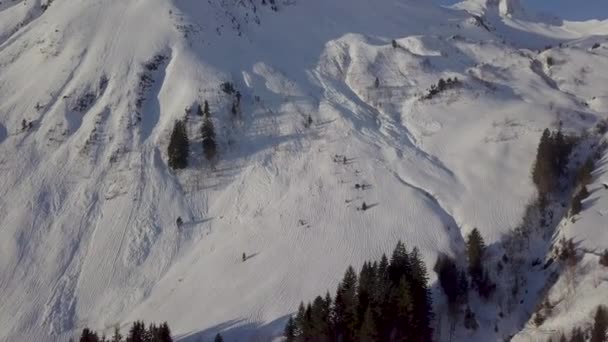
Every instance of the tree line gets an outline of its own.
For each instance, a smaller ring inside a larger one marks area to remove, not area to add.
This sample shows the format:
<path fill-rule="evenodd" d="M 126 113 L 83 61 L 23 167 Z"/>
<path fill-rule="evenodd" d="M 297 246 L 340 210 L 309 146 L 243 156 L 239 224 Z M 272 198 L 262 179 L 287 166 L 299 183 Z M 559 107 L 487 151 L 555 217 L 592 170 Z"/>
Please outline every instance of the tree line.
<path fill-rule="evenodd" d="M 112 336 L 108 339 L 104 334 L 100 337 L 96 332 L 88 328 L 83 329 L 78 342 L 173 342 L 170 329 L 167 321 L 159 325 L 151 324 L 146 328 L 144 321 L 135 321 L 132 325 L 126 337 L 122 336 L 118 327 L 115 328 Z M 216 342 L 223 342 L 224 340 L 221 334 L 217 333 L 213 341 Z M 73 342 L 72 338 L 69 342 Z"/>
<path fill-rule="evenodd" d="M 152 323 L 146 329 L 146 327 L 143 321 L 134 321 L 126 337 L 122 336 L 118 327 L 115 327 L 113 335 L 108 339 L 104 334 L 100 337 L 96 332 L 88 328 L 83 329 L 79 339 L 80 342 L 173 342 L 170 329 L 167 322 L 157 325 Z"/>
<path fill-rule="evenodd" d="M 358 275 L 350 265 L 346 271 L 344 277 L 337 287 L 336 293 L 332 296 L 328 292 L 324 297 L 318 296 L 310 303 L 301 303 L 295 317 L 290 317 L 285 328 L 286 342 L 297 341 L 340 341 L 344 342 L 357 341 L 371 342 L 376 341 L 432 341 L 433 331 L 431 325 L 433 319 L 432 300 L 428 284 L 428 274 L 424 263 L 416 247 L 409 254 L 403 242 L 398 242 L 389 261 L 385 254 L 379 261 L 364 263 Z"/>

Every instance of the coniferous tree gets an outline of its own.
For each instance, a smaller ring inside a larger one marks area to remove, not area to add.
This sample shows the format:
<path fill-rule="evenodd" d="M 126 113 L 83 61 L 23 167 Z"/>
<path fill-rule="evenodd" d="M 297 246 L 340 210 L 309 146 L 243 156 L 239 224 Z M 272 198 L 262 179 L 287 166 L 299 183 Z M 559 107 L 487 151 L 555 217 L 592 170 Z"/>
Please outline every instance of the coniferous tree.
<path fill-rule="evenodd" d="M 119 327 L 117 326 L 114 327 L 114 332 L 111 339 L 111 342 L 122 342 L 122 340 L 123 336 L 120 333 Z"/>
<path fill-rule="evenodd" d="M 537 187 L 540 197 L 543 198 L 555 188 L 557 181 L 554 170 L 555 150 L 552 143 L 552 136 L 549 129 L 544 129 L 537 151 L 537 155 L 532 174 L 533 180 Z"/>
<path fill-rule="evenodd" d="M 296 317 L 287 323 L 284 334 L 289 341 L 338 341 L 342 342 L 357 341 L 418 341 L 423 342 L 432 341 L 432 332 L 431 324 L 433 317 L 427 271 L 417 248 L 408 254 L 403 243 L 399 242 L 394 250 L 390 264 L 384 254 L 379 263 L 364 262 L 358 278 L 353 268 L 349 267 L 338 287 L 333 305 L 329 293 L 323 298 L 319 296 L 313 302 L 306 305 L 300 304 Z M 394 283 L 391 277 L 401 274 L 400 279 Z M 458 283 L 458 272 L 454 281 Z M 477 324 L 472 313 L 473 324 Z"/>
<path fill-rule="evenodd" d="M 329 291 L 326 293 L 324 301 L 325 301 L 325 305 L 328 309 L 329 313 L 328 322 L 329 331 L 328 332 L 328 336 L 332 339 L 336 337 L 334 321 L 335 323 L 335 314 L 333 310 L 333 301 Z"/>
<path fill-rule="evenodd" d="M 471 277 L 476 284 L 482 279 L 483 273 L 483 257 L 485 250 L 485 244 L 483 238 L 476 227 L 467 237 L 467 251 L 469 266 L 469 273 Z"/>
<path fill-rule="evenodd" d="M 164 322 L 160 325 L 153 331 L 152 336 L 152 341 L 155 342 L 171 342 L 173 341 L 171 335 L 170 329 L 168 323 Z"/>
<path fill-rule="evenodd" d="M 568 342 L 566 337 L 564 333 L 563 332 L 560 336 L 559 342 Z"/>
<path fill-rule="evenodd" d="M 414 305 L 414 322 L 415 332 L 419 341 L 431 341 L 433 334 L 431 323 L 433 318 L 432 307 L 432 298 L 428 284 L 428 276 L 425 265 L 420 255 L 418 248 L 414 247 L 409 257 L 411 268 L 411 288 Z"/>
<path fill-rule="evenodd" d="M 608 340 L 606 335 L 608 328 L 608 314 L 607 309 L 603 306 L 599 306 L 594 317 L 594 323 L 591 336 L 590 342 L 604 342 Z"/>
<path fill-rule="evenodd" d="M 168 162 L 169 166 L 173 169 L 182 169 L 186 168 L 188 164 L 189 144 L 185 123 L 179 119 L 175 123 L 168 148 Z"/>
<path fill-rule="evenodd" d="M 285 327 L 284 335 L 286 339 L 285 338 L 285 342 L 295 342 L 296 340 L 296 325 L 294 319 L 290 316 Z"/>
<path fill-rule="evenodd" d="M 403 276 L 400 281 L 398 286 L 394 290 L 395 295 L 393 296 L 391 302 L 396 303 L 395 320 L 391 335 L 395 341 L 405 341 L 415 337 L 421 337 L 419 327 L 416 323 L 415 302 L 413 295 L 412 289 L 405 276 Z M 419 341 L 427 341 L 420 338 Z"/>
<path fill-rule="evenodd" d="M 459 301 L 462 303 L 466 302 L 468 296 L 469 284 L 469 283 L 466 272 L 463 270 L 464 271 L 460 271 L 460 273 L 458 283 Z"/>
<path fill-rule="evenodd" d="M 374 284 L 376 275 L 373 272 L 371 264 L 366 261 L 363 265 L 359 275 L 358 292 L 358 301 L 357 318 L 358 322 L 363 322 L 364 317 L 365 313 L 370 305 L 372 293 L 375 286 Z"/>
<path fill-rule="evenodd" d="M 458 299 L 460 291 L 459 276 L 459 272 L 457 267 L 454 261 L 448 256 L 444 254 L 440 254 L 436 262 L 434 269 L 438 276 L 439 283 L 448 300 L 449 304 L 455 304 Z"/>
<path fill-rule="evenodd" d="M 210 161 L 214 159 L 216 155 L 217 151 L 217 145 L 215 139 L 216 139 L 214 126 L 209 114 L 206 114 L 204 118 L 203 123 L 201 129 L 201 134 L 203 149 L 206 159 Z"/>
<path fill-rule="evenodd" d="M 311 307 L 310 324 L 310 336 L 312 341 L 327 342 L 331 341 L 330 328 L 330 304 L 320 296 L 317 296 L 313 302 Z"/>
<path fill-rule="evenodd" d="M 335 326 L 338 339 L 339 339 L 345 342 L 354 341 L 357 330 L 357 276 L 353 268 L 349 266 L 341 283 L 339 284 L 334 304 Z"/>
<path fill-rule="evenodd" d="M 203 113 L 202 113 L 203 115 L 208 117 L 209 115 L 210 117 L 210 112 L 209 105 L 207 100 L 205 100 L 204 103 Z"/>
<path fill-rule="evenodd" d="M 389 270 L 389 265 L 388 260 L 385 254 L 383 254 L 380 262 L 377 267 L 376 275 L 375 288 L 373 292 L 372 300 L 374 305 L 376 309 L 380 310 L 384 304 L 386 298 L 390 287 Z"/>
<path fill-rule="evenodd" d="M 391 259 L 390 264 L 388 268 L 389 277 L 393 285 L 393 286 L 397 286 L 402 276 L 409 275 L 411 270 L 410 266 L 409 257 L 405 245 L 399 240 L 394 250 Z"/>
<path fill-rule="evenodd" d="M 78 341 L 83 342 L 100 342 L 100 340 L 96 332 L 93 331 L 87 328 L 84 328 L 81 334 L 80 340 Z"/>
<path fill-rule="evenodd" d="M 573 148 L 573 139 L 565 136 L 562 132 L 560 122 L 560 127 L 557 132 L 552 133 L 549 129 L 545 129 L 542 135 L 537 151 L 536 160 L 532 172 L 532 178 L 537 187 L 541 204 L 546 202 L 546 196 L 555 190 L 559 182 L 559 178 L 566 172 L 570 154 Z"/>
<path fill-rule="evenodd" d="M 147 334 L 145 326 L 143 322 L 141 321 L 135 321 L 131 327 L 131 328 L 127 337 L 126 342 L 146 342 L 146 334 Z"/>
<path fill-rule="evenodd" d="M 380 341 L 379 336 L 378 330 L 372 312 L 370 308 L 367 308 L 359 332 L 359 342 L 373 342 Z"/>
<path fill-rule="evenodd" d="M 224 341 L 223 338 L 220 333 L 217 333 L 214 339 L 214 342 L 222 342 Z"/>
<path fill-rule="evenodd" d="M 577 328 L 573 328 L 570 340 L 570 342 L 585 342 L 585 337 L 583 331 L 582 332 L 581 328 L 575 327 Z"/>
<path fill-rule="evenodd" d="M 300 341 L 307 337 L 308 331 L 308 324 L 306 314 L 306 307 L 305 307 L 303 302 L 301 302 L 298 309 L 298 312 L 295 319 L 296 330 L 295 332 L 296 340 Z"/>

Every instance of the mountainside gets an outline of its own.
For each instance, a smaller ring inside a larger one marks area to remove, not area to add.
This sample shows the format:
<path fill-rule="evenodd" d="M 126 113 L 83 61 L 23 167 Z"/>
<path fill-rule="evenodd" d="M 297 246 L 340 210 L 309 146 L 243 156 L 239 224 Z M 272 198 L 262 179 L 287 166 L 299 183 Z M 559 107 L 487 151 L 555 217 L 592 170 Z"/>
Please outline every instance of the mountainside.
<path fill-rule="evenodd" d="M 390 252 L 400 238 L 409 248 L 418 247 L 431 270 L 439 253 L 450 255 L 464 265 L 465 235 L 477 227 L 498 261 L 503 241 L 524 219 L 528 205 L 537 194 L 530 174 L 541 135 L 547 127 L 583 137 L 571 166 L 597 154 L 589 196 L 576 220 L 567 216 L 557 203 L 551 232 L 543 235 L 522 254 L 522 260 L 546 259 L 561 236 L 574 238 L 582 256 L 574 286 L 557 265 L 524 274 L 528 284 L 519 304 L 502 306 L 506 300 L 471 300 L 481 325 L 477 332 L 458 328 L 452 340 L 499 341 L 511 335 L 522 341 L 540 341 L 590 321 L 596 305 L 608 302 L 608 268 L 598 265 L 598 254 L 608 246 L 604 215 L 608 213 L 605 137 L 596 129 L 608 115 L 608 22 L 574 23 L 540 19 L 516 1 L 472 0 L 445 9 L 427 1 L 255 0 L 10 0 L 0 3 L 0 301 L 0 341 L 65 341 L 86 326 L 105 331 L 138 319 L 169 322 L 175 336 L 186 341 L 211 338 L 220 330 L 229 341 L 268 340 L 280 335 L 287 318 L 300 304 L 335 288 L 345 268 Z M 176 120 L 184 121 L 191 142 L 187 168 L 175 171 L 169 167 L 167 149 Z M 217 156 L 212 163 L 204 157 L 200 134 L 204 119 L 195 112 L 207 100 L 217 139 Z M 559 303 L 542 327 L 528 323 L 545 294 Z M 449 328 L 446 319 L 436 319 L 437 340 L 446 342 Z M 446 310 L 440 287 L 433 287 L 437 318 Z M 500 293 L 510 291 L 510 275 L 496 275 Z M 446 79 L 455 80 L 453 86 L 439 86 Z"/>

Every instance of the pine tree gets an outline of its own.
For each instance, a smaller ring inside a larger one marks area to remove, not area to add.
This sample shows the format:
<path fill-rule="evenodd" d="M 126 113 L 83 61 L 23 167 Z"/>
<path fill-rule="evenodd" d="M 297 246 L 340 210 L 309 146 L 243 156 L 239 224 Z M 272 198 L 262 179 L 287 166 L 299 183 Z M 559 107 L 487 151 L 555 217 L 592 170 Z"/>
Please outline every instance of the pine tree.
<path fill-rule="evenodd" d="M 570 337 L 570 342 L 585 342 L 585 337 L 583 331 L 579 328 L 577 327 L 572 330 L 571 339 Z"/>
<path fill-rule="evenodd" d="M 352 266 L 349 266 L 341 283 L 339 284 L 334 305 L 335 323 L 336 331 L 338 338 L 345 342 L 354 341 L 357 330 L 357 276 Z"/>
<path fill-rule="evenodd" d="M 290 316 L 285 327 L 284 334 L 285 338 L 285 342 L 295 342 L 296 340 L 296 325 L 294 319 Z"/>
<path fill-rule="evenodd" d="M 205 117 L 209 117 L 210 116 L 210 112 L 209 105 L 207 100 L 205 100 L 204 103 L 203 113 L 202 113 Z"/>
<path fill-rule="evenodd" d="M 217 151 L 217 145 L 215 139 L 215 131 L 213 123 L 209 115 L 205 115 L 201 129 L 201 134 L 203 149 L 206 159 L 210 161 L 214 159 L 216 155 Z"/>
<path fill-rule="evenodd" d="M 313 302 L 311 309 L 310 320 L 311 318 L 310 327 L 310 336 L 312 341 L 317 341 L 322 342 L 326 341 L 328 342 L 331 340 L 330 331 L 330 307 L 326 301 L 321 296 L 317 296 Z"/>
<path fill-rule="evenodd" d="M 466 301 L 468 297 L 469 284 L 466 272 L 464 271 L 460 271 L 460 273 L 458 283 L 459 302 L 462 303 L 466 302 Z"/>
<path fill-rule="evenodd" d="M 389 276 L 393 286 L 397 286 L 402 276 L 409 275 L 411 270 L 409 260 L 408 254 L 405 245 L 399 240 L 393 252 L 388 270 Z"/>
<path fill-rule="evenodd" d="M 153 342 L 172 342 L 173 340 L 171 336 L 171 332 L 169 326 L 167 322 L 163 322 L 156 330 L 153 334 Z"/>
<path fill-rule="evenodd" d="M 391 324 L 388 315 L 390 309 L 389 298 L 391 283 L 389 276 L 389 268 L 390 266 L 387 258 L 385 254 L 383 254 L 377 267 L 374 293 L 372 298 L 373 300 L 373 313 L 376 320 L 377 326 L 381 340 L 388 340 L 390 336 L 390 326 Z"/>
<path fill-rule="evenodd" d="M 608 328 L 608 314 L 607 309 L 603 306 L 598 306 L 594 319 L 594 323 L 591 336 L 590 342 L 604 342 L 608 340 L 606 335 Z"/>
<path fill-rule="evenodd" d="M 303 338 L 307 332 L 307 328 L 308 324 L 306 314 L 306 307 L 305 307 L 303 302 L 301 302 L 298 309 L 298 312 L 295 319 L 295 324 L 296 328 L 295 335 L 296 336 L 298 341 L 303 339 Z"/>
<path fill-rule="evenodd" d="M 454 261 L 448 256 L 444 254 L 440 254 L 436 262 L 434 269 L 438 276 L 439 283 L 445 294 L 448 299 L 448 302 L 453 305 L 453 304 L 457 303 L 460 291 L 459 284 L 459 272 L 457 267 Z"/>
<path fill-rule="evenodd" d="M 81 334 L 80 340 L 78 341 L 83 342 L 98 342 L 100 341 L 98 335 L 93 331 L 87 328 L 84 328 Z"/>
<path fill-rule="evenodd" d="M 467 251 L 469 266 L 469 273 L 474 282 L 477 283 L 480 281 L 483 275 L 483 258 L 485 250 L 485 244 L 483 238 L 476 227 L 467 237 Z"/>
<path fill-rule="evenodd" d="M 433 332 L 432 330 L 431 323 L 433 318 L 432 307 L 432 298 L 428 284 L 428 276 L 425 265 L 420 255 L 418 248 L 414 247 L 409 257 L 411 268 L 411 292 L 413 297 L 414 309 L 414 317 L 413 324 L 419 341 L 429 342 L 432 341 Z"/>
<path fill-rule="evenodd" d="M 145 337 L 146 333 L 146 329 L 144 323 L 141 321 L 135 321 L 131 327 L 131 328 L 127 337 L 126 342 L 146 342 Z"/>
<path fill-rule="evenodd" d="M 372 267 L 367 261 L 363 265 L 359 275 L 358 292 L 358 301 L 357 318 L 359 322 L 363 322 L 364 317 L 365 313 L 370 305 L 372 294 L 375 287 L 375 275 L 373 272 Z"/>
<path fill-rule="evenodd" d="M 566 337 L 564 333 L 562 333 L 560 337 L 559 342 L 568 342 Z"/>
<path fill-rule="evenodd" d="M 413 296 L 412 288 L 404 275 L 399 282 L 399 286 L 394 289 L 394 296 L 391 302 L 396 304 L 396 312 L 395 321 L 393 327 L 393 337 L 395 341 L 408 341 L 410 338 L 418 341 L 427 341 L 422 338 L 422 334 L 416 321 L 419 321 L 415 311 L 415 300 Z"/>
<path fill-rule="evenodd" d="M 189 142 L 185 125 L 183 121 L 180 120 L 175 122 L 174 128 L 171 136 L 170 141 L 168 148 L 168 155 L 169 159 L 168 164 L 173 169 L 183 169 L 187 167 L 188 163 L 189 146 Z"/>
<path fill-rule="evenodd" d="M 367 308 L 366 312 L 365 312 L 361 327 L 359 331 L 359 342 L 373 342 L 380 341 L 378 331 L 371 309 Z"/>
<path fill-rule="evenodd" d="M 555 188 L 557 182 L 554 171 L 554 150 L 552 142 L 552 136 L 549 129 L 544 129 L 537 151 L 536 161 L 532 173 L 533 180 L 537 187 L 539 193 L 539 197 L 543 198 Z"/>
<path fill-rule="evenodd" d="M 220 333 L 217 333 L 214 339 L 214 342 L 222 342 L 224 341 Z"/>
<path fill-rule="evenodd" d="M 122 342 L 122 340 L 123 336 L 120 333 L 119 327 L 117 326 L 114 327 L 114 332 L 111 339 L 111 342 Z"/>

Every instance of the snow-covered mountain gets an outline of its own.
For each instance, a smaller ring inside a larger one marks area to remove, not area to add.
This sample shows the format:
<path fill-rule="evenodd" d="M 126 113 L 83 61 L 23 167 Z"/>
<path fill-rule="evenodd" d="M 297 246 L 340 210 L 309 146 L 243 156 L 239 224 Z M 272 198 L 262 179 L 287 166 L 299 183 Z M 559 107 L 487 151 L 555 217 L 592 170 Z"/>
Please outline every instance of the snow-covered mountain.
<path fill-rule="evenodd" d="M 608 113 L 608 22 L 567 22 L 539 17 L 513 0 L 469 0 L 448 9 L 423 0 L 374 1 L 364 0 L 208 0 L 5 0 L 0 6 L 0 339 L 11 341 L 65 341 L 85 326 L 105 331 L 138 319 L 169 322 L 176 337 L 193 342 L 222 331 L 228 340 L 267 340 L 280 335 L 287 316 L 295 311 L 299 302 L 334 289 L 345 268 L 388 253 L 399 239 L 420 249 L 430 270 L 440 252 L 464 262 L 464 235 L 477 227 L 498 258 L 504 238 L 522 222 L 529 201 L 537 195 L 530 174 L 542 130 L 560 125 L 569 133 L 585 136 L 577 161 L 598 149 L 603 138 L 594 129 Z M 529 269 L 526 293 L 519 304 L 504 310 L 501 299 L 489 303 L 472 299 L 481 326 L 477 331 L 457 330 L 454 340 L 498 341 L 510 336 L 522 341 L 542 341 L 575 325 L 587 325 L 597 304 L 608 303 L 608 269 L 597 264 L 599 252 L 608 247 L 604 216 L 608 211 L 606 155 L 602 155 L 593 174 L 592 194 L 576 219 L 556 217 L 555 232 L 531 247 L 525 257 L 547 259 L 554 241 L 563 236 L 575 238 L 582 256 L 574 284 L 555 265 L 545 270 Z M 167 166 L 167 147 L 175 121 L 185 119 L 191 141 L 189 167 L 175 172 Z M 207 100 L 218 139 L 218 157 L 213 165 L 203 157 L 199 133 L 202 119 L 191 109 Z M 547 296 L 558 304 L 542 326 L 527 323 L 538 304 Z M 426 99 L 427 90 L 441 79 L 457 78 L 460 85 Z M 220 90 L 229 81 L 242 96 L 236 115 L 231 111 L 235 96 Z M 447 341 L 447 321 L 435 320 L 438 341 Z M 440 288 L 433 287 L 438 319 L 445 308 Z M 505 292 L 511 278 L 502 275 Z M 369 210 L 356 210 L 365 202 Z M 504 320 L 497 315 L 509 309 Z"/>

